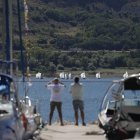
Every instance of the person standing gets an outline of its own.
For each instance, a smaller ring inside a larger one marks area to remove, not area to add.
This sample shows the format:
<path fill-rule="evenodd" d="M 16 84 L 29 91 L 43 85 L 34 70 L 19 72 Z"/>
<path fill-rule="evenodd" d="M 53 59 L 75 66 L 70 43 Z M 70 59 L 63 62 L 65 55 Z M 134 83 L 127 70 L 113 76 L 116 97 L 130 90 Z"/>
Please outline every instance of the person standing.
<path fill-rule="evenodd" d="M 63 123 L 62 110 L 62 106 L 61 91 L 63 90 L 65 86 L 64 84 L 60 82 L 58 78 L 54 78 L 52 81 L 47 84 L 48 89 L 51 91 L 50 104 L 50 108 L 49 121 L 49 125 L 51 125 L 52 121 L 52 119 L 55 108 L 57 108 L 58 113 L 60 121 L 61 126 L 65 125 Z"/>
<path fill-rule="evenodd" d="M 75 117 L 75 125 L 78 125 L 78 111 L 80 110 L 81 117 L 82 121 L 82 125 L 84 126 L 86 125 L 85 120 L 84 109 L 83 94 L 83 87 L 82 83 L 79 83 L 79 77 L 75 77 L 74 80 L 74 84 L 73 82 L 70 86 L 70 92 L 72 96 L 72 100 L 73 106 Z"/>

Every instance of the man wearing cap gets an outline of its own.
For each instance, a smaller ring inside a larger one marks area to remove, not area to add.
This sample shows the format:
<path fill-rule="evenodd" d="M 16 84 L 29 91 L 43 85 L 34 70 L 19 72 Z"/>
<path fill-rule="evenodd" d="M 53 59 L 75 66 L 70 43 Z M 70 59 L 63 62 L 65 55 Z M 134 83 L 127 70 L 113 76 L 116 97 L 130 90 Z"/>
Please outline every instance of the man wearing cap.
<path fill-rule="evenodd" d="M 60 123 L 63 127 L 63 123 L 62 110 L 62 103 L 61 96 L 61 92 L 64 88 L 65 86 L 64 84 L 60 82 L 58 78 L 54 78 L 52 81 L 47 84 L 48 89 L 51 91 L 50 104 L 50 108 L 49 121 L 49 125 L 51 125 L 53 114 L 56 106 L 57 109 L 60 121 Z"/>
<path fill-rule="evenodd" d="M 71 84 L 70 89 L 70 93 L 72 94 L 73 106 L 74 111 L 75 115 L 75 125 L 78 125 L 78 110 L 80 110 L 81 117 L 82 121 L 82 125 L 84 126 L 86 125 L 84 119 L 85 115 L 84 117 L 84 110 L 83 95 L 83 87 L 82 83 L 79 83 L 79 77 L 75 77 L 74 79 L 74 83 Z"/>

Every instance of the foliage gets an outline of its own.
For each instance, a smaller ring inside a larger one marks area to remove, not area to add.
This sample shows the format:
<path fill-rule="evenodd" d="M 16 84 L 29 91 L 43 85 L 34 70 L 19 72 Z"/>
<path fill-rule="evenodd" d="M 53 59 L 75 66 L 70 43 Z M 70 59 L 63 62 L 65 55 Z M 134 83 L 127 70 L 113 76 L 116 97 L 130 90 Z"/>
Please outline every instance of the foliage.
<path fill-rule="evenodd" d="M 25 50 L 30 54 L 26 60 L 30 66 L 32 71 L 39 71 L 55 73 L 58 70 L 72 69 L 73 70 L 95 70 L 100 67 L 105 68 L 128 67 L 135 67 L 140 66 L 140 53 L 138 53 L 140 49 L 140 17 L 139 13 L 140 9 L 140 4 L 139 0 L 133 0 L 135 1 L 127 0 L 58 0 L 34 0 L 28 1 L 29 11 L 29 18 L 28 22 L 29 28 L 28 37 L 30 44 L 28 49 L 23 46 Z M 18 26 L 17 13 L 17 9 L 16 0 L 13 0 L 13 34 L 14 32 L 13 41 L 13 48 L 15 51 L 20 49 L 18 33 L 19 33 Z M 21 12 L 22 18 L 23 44 L 25 44 L 25 34 L 23 6 Z M 16 59 L 20 59 L 20 55 L 14 53 L 16 58 Z M 2 43 L 2 39 L 0 39 L 0 49 L 3 48 Z M 0 6 L 0 15 L 2 11 Z M 0 36 L 3 35 L 1 31 Z M 0 23 L 2 22 L 0 18 Z"/>
<path fill-rule="evenodd" d="M 99 68 L 113 68 L 113 69 L 121 67 L 129 67 L 127 68 L 136 67 L 140 67 L 139 62 L 140 64 L 140 58 L 139 60 L 140 54 L 139 56 L 140 52 L 136 50 L 136 51 L 125 52 L 121 51 L 116 51 L 112 52 L 108 51 L 102 51 L 82 52 L 45 52 L 42 50 L 40 50 L 40 55 L 37 55 L 39 50 L 36 51 L 38 52 L 34 52 L 34 56 L 32 56 L 29 62 L 29 65 L 31 69 L 31 71 L 35 71 L 37 72 L 39 71 L 45 73 L 49 73 L 52 75 L 54 75 L 55 74 L 57 70 L 62 71 L 62 70 L 67 71 L 67 69 L 74 70 L 74 71 L 81 70 L 90 71 L 94 71 Z"/>

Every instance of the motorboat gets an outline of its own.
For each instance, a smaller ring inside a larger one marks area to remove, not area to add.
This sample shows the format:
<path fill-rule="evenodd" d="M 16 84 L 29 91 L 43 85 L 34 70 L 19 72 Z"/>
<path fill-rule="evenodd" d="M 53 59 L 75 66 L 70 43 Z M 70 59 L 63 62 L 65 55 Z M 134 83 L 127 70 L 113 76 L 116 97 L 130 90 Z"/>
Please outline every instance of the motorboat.
<path fill-rule="evenodd" d="M 23 125 L 23 122 L 20 117 L 20 113 L 18 103 L 18 96 L 16 90 L 14 81 L 12 77 L 8 75 L 4 74 L 0 74 L 0 139 L 3 140 L 23 140 L 25 132 L 25 129 Z"/>
<path fill-rule="evenodd" d="M 140 128 L 140 74 L 133 74 L 124 79 L 116 80 L 113 81 L 111 85 L 106 92 L 98 115 L 99 126 L 104 130 L 107 138 L 110 139 L 116 140 L 131 139 L 136 138 L 134 137 L 138 136 Z"/>

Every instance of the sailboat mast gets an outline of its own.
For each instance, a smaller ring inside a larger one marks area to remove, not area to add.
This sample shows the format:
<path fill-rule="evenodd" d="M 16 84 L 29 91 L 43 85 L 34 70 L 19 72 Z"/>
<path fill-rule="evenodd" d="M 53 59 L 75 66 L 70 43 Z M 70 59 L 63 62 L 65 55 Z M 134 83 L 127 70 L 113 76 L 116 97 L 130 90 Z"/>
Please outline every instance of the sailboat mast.
<path fill-rule="evenodd" d="M 3 0 L 3 9 L 4 7 L 3 12 L 3 14 L 5 26 L 5 37 L 4 42 L 5 50 L 4 48 L 5 52 L 5 57 L 6 61 L 10 62 L 6 71 L 7 74 L 9 74 L 13 75 L 13 67 L 12 69 L 13 65 L 12 67 L 11 62 L 13 59 L 13 53 L 12 49 L 13 51 L 12 40 L 12 0 Z M 11 69 L 10 70 L 10 71 L 7 70 Z"/>
<path fill-rule="evenodd" d="M 25 72 L 24 61 L 23 48 L 22 35 L 21 21 L 21 17 L 20 8 L 20 0 L 17 0 L 17 4 L 18 14 L 18 19 L 19 33 L 20 43 L 20 47 L 21 61 L 21 65 L 23 80 L 24 83 L 25 81 Z"/>

